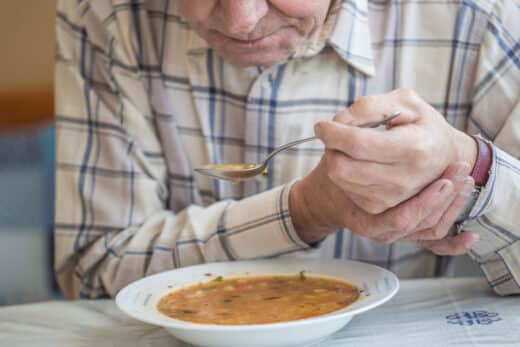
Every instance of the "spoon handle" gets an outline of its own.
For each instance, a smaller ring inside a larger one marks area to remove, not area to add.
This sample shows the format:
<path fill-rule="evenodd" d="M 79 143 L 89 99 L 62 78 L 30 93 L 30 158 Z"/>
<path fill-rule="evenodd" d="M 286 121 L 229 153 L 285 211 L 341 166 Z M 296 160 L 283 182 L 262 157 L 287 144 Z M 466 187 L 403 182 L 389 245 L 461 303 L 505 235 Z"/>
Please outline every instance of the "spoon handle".
<path fill-rule="evenodd" d="M 266 163 L 274 156 L 280 152 L 285 150 L 289 148 L 300 144 L 306 142 L 312 141 L 318 139 L 318 137 L 314 136 L 312 137 L 305 138 L 290 142 L 278 147 L 275 149 L 265 158 L 264 163 Z"/>
<path fill-rule="evenodd" d="M 300 144 L 306 142 L 312 141 L 318 139 L 318 137 L 314 136 L 310 137 L 301 139 L 290 142 L 280 146 L 275 149 L 266 157 L 264 161 L 264 165 L 273 157 L 280 152 L 285 150 L 289 148 Z M 400 115 L 400 112 L 396 112 L 391 115 L 379 121 L 368 122 L 360 125 L 357 127 L 366 128 L 375 128 L 385 124 L 389 121 L 395 118 Z"/>

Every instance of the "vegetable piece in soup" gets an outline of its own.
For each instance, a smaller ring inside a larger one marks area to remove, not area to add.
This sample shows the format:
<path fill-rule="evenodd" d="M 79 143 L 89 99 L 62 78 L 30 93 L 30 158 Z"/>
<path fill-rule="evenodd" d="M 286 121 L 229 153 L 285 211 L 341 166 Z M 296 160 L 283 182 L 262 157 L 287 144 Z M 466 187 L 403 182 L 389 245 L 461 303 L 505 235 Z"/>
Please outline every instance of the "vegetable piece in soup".
<path fill-rule="evenodd" d="M 312 317 L 329 313 L 347 307 L 360 297 L 360 292 L 358 288 L 350 284 L 332 279 L 309 276 L 301 274 L 293 276 L 269 276 L 226 279 L 218 278 L 210 282 L 194 285 L 165 295 L 157 305 L 160 312 L 170 317 L 195 323 L 229 325 L 261 324 L 290 321 Z"/>

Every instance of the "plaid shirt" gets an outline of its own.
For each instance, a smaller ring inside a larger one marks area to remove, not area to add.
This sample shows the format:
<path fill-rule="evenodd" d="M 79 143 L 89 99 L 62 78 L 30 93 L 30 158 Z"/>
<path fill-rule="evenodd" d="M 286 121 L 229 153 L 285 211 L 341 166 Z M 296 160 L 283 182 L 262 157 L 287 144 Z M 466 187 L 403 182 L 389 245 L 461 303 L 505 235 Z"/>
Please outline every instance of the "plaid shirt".
<path fill-rule="evenodd" d="M 520 6 L 516 0 L 397 0 L 389 1 L 343 0 L 331 31 L 321 43 L 310 45 L 286 62 L 267 68 L 237 68 L 223 61 L 181 18 L 175 0 L 97 0 L 58 1 L 57 18 L 56 103 L 57 120 L 56 267 L 57 278 L 67 296 L 101 297 L 115 294 L 121 287 L 144 276 L 177 267 L 206 262 L 299 254 L 354 259 L 381 265 L 404 277 L 441 275 L 448 258 L 438 257 L 409 241 L 384 246 L 343 229 L 328 238 L 315 250 L 301 241 L 294 229 L 288 209 L 289 184 L 309 172 L 319 161 L 324 150 L 318 141 L 294 148 L 275 157 L 266 178 L 234 185 L 193 174 L 192 168 L 205 163 L 258 162 L 277 145 L 313 134 L 313 125 L 319 120 L 328 119 L 364 95 L 381 94 L 402 86 L 415 90 L 440 112 L 452 126 L 471 134 L 478 133 L 494 143 L 491 175 L 465 223 L 465 228 L 479 233 L 482 239 L 469 253 L 480 264 L 494 290 L 503 295 L 520 292 L 520 117 Z"/>

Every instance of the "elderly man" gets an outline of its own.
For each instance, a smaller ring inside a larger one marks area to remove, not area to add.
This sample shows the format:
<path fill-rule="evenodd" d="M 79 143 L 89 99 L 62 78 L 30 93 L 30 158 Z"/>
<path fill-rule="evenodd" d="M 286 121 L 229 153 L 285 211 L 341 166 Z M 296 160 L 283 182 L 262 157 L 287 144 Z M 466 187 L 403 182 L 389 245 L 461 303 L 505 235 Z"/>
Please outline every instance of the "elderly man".
<path fill-rule="evenodd" d="M 59 282 L 67 297 L 100 297 L 113 294 L 131 281 L 159 271 L 205 262 L 307 253 L 372 262 L 390 269 L 402 277 L 442 275 L 450 256 L 468 252 L 482 268 L 491 285 L 501 296 L 520 292 L 520 94 L 520 7 L 512 0 L 497 1 L 235 0 L 106 0 L 58 1 L 57 22 L 56 107 L 57 116 L 56 269 Z M 235 185 L 194 174 L 192 168 L 209 163 L 256 163 L 277 146 L 315 133 L 321 139 L 280 154 L 274 159 L 265 178 Z M 398 111 L 402 113 L 383 131 L 361 128 L 356 125 Z"/>

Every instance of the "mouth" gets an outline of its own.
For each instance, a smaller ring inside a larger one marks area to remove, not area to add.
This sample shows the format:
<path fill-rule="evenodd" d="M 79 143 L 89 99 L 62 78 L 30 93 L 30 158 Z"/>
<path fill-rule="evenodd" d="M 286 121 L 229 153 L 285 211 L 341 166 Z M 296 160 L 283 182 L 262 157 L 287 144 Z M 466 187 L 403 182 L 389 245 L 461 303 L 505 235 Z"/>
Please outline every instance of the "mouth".
<path fill-rule="evenodd" d="M 232 37 L 225 35 L 224 35 L 227 40 L 233 44 L 237 46 L 250 47 L 257 46 L 268 40 L 269 38 L 273 36 L 273 34 L 268 34 L 270 35 L 267 35 L 250 39 L 243 40 Z"/>
<path fill-rule="evenodd" d="M 228 36 L 227 38 L 234 43 L 242 45 L 253 45 L 260 42 L 270 36 L 272 35 L 268 35 L 266 36 L 265 36 L 257 38 L 244 40 L 233 38 Z"/>
<path fill-rule="evenodd" d="M 235 46 L 245 48 L 250 48 L 262 45 L 266 43 L 277 35 L 278 31 L 276 31 L 266 35 L 254 37 L 253 38 L 241 39 L 235 37 L 229 36 L 225 34 L 220 32 L 216 32 L 220 37 L 227 41 Z"/>

